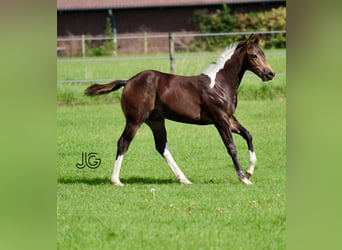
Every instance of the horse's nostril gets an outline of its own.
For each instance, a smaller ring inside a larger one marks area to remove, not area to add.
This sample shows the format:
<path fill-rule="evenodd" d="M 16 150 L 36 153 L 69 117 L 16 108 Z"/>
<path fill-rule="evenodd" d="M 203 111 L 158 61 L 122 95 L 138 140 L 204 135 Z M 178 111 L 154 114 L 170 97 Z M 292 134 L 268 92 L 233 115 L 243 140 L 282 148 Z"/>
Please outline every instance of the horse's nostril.
<path fill-rule="evenodd" d="M 275 76 L 275 72 L 271 71 L 270 71 L 268 75 L 271 77 L 274 77 Z"/>

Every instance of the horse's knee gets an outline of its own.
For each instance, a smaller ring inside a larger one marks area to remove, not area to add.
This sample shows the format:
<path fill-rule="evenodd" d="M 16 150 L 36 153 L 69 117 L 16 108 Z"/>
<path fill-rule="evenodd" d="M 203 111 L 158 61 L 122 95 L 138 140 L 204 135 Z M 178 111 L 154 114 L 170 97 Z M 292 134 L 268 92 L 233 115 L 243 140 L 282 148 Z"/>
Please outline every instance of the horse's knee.
<path fill-rule="evenodd" d="M 228 146 L 228 151 L 231 156 L 235 157 L 237 156 L 237 152 L 236 147 L 234 143 L 229 143 Z"/>

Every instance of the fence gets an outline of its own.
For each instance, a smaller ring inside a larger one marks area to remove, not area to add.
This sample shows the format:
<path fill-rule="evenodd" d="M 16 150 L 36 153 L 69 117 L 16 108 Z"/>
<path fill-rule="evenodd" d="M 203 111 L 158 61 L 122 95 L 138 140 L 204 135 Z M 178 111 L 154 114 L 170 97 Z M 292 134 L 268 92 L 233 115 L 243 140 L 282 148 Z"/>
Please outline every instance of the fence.
<path fill-rule="evenodd" d="M 66 37 L 57 39 L 57 56 L 82 56 L 84 57 L 89 56 L 111 55 L 128 54 L 144 54 L 165 52 L 168 51 L 170 44 L 170 33 L 164 33 L 152 34 L 144 32 L 146 33 L 121 35 L 93 37 L 84 35 Z M 247 35 L 253 32 L 247 32 L 212 33 L 172 33 L 172 44 L 176 51 L 190 51 L 196 49 L 194 46 L 196 39 L 210 37 L 233 37 Z M 273 37 L 278 34 L 286 34 L 286 30 L 281 30 L 279 31 L 257 31 L 252 33 L 256 34 L 265 35 Z"/>
<path fill-rule="evenodd" d="M 187 47 L 192 43 L 188 42 L 197 37 L 223 37 L 249 35 L 251 32 L 234 32 L 230 33 L 214 33 L 206 34 L 172 33 L 154 34 L 122 35 L 114 39 L 111 37 L 88 37 L 84 36 L 80 37 L 58 38 L 58 44 L 64 42 L 81 43 L 81 57 L 58 57 L 57 61 L 59 65 L 75 62 L 87 63 L 91 64 L 96 62 L 100 63 L 107 62 L 115 62 L 120 61 L 120 65 L 129 61 L 134 61 L 143 60 L 143 62 L 161 60 L 166 64 L 169 60 L 169 68 L 153 68 L 155 69 L 164 71 L 168 71 L 172 73 L 183 73 L 175 70 L 180 62 L 185 60 L 192 61 L 189 63 L 198 63 L 204 61 L 204 65 L 209 60 L 214 60 L 218 56 L 217 52 L 211 53 L 205 52 L 189 53 Z M 110 42 L 113 45 L 113 55 L 109 57 L 86 57 L 87 42 L 91 41 Z M 75 76 L 61 77 L 59 73 L 57 83 L 97 82 L 108 81 L 114 78 L 123 78 L 119 75 L 112 76 L 111 74 L 108 78 L 95 79 L 85 76 Z M 133 55 L 127 55 L 133 52 L 127 49 L 119 48 L 120 42 L 127 40 L 131 41 L 129 46 L 135 45 L 133 51 L 138 52 Z M 254 34 L 269 35 L 283 34 L 287 31 L 270 31 L 266 32 L 253 32 Z M 283 51 L 279 52 L 266 52 L 269 54 L 275 55 L 283 54 L 286 52 Z M 279 72 L 278 76 L 285 75 L 285 68 L 283 72 Z M 177 65 L 175 59 L 177 59 Z"/>

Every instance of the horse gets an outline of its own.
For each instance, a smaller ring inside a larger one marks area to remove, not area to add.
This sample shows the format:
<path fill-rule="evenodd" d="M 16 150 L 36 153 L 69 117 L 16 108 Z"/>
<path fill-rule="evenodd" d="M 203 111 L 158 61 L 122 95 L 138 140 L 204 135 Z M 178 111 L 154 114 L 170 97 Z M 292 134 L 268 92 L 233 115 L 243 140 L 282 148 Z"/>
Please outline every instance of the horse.
<path fill-rule="evenodd" d="M 185 76 L 165 73 L 154 70 L 146 70 L 139 73 L 127 80 L 116 80 L 106 84 L 100 84 L 94 83 L 85 90 L 85 95 L 92 96 L 108 93 L 124 87 L 121 98 L 121 107 L 126 119 L 125 128 L 117 143 L 117 151 L 113 170 L 110 181 L 117 186 L 124 186 L 119 177 L 124 155 L 139 128 L 143 123 L 147 124 L 152 131 L 156 149 L 165 160 L 179 181 L 184 184 L 192 184 L 179 167 L 172 156 L 167 141 L 167 134 L 165 126 L 165 119 L 188 124 L 211 125 L 215 126 L 233 162 L 237 176 L 241 182 L 247 185 L 253 184 L 249 178 L 253 175 L 256 163 L 256 157 L 250 132 L 233 116 L 237 105 L 237 91 L 246 70 L 250 70 L 258 76 L 265 82 L 273 79 L 275 73 L 266 60 L 265 54 L 259 46 L 259 37 L 250 36 L 245 41 L 233 43 L 227 46 L 221 56 L 199 75 Z M 237 150 L 233 140 L 232 133 L 238 134 L 244 138 L 247 144 L 250 158 L 250 165 L 245 175 L 237 157 Z"/>

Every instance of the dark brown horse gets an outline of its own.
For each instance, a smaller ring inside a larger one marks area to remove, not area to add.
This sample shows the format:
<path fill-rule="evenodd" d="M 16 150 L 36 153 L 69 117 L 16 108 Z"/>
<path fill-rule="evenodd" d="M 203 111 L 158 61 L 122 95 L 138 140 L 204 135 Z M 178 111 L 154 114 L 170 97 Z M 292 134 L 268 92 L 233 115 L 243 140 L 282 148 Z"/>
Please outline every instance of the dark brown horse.
<path fill-rule="evenodd" d="M 251 134 L 238 121 L 233 115 L 237 104 L 237 90 L 246 70 L 252 71 L 264 81 L 270 80 L 276 75 L 266 60 L 263 51 L 258 47 L 259 39 L 250 37 L 246 41 L 229 46 L 216 62 L 210 65 L 202 74 L 194 76 L 182 76 L 164 73 L 152 70 L 147 70 L 139 73 L 126 81 L 118 80 L 104 85 L 94 84 L 86 89 L 85 94 L 91 96 L 107 93 L 124 87 L 121 100 L 122 109 L 126 119 L 126 126 L 118 142 L 117 153 L 111 180 L 115 185 L 122 186 L 119 176 L 123 158 L 132 140 L 140 126 L 145 123 L 151 128 L 154 137 L 156 150 L 162 155 L 180 182 L 186 184 L 191 184 L 174 160 L 167 145 L 167 135 L 165 127 L 165 119 L 186 123 L 202 125 L 214 124 L 223 140 L 225 146 L 233 161 L 238 178 L 245 184 L 251 184 L 249 179 L 254 171 L 256 161 Z M 250 166 L 245 175 L 238 160 L 236 147 L 233 141 L 232 132 L 240 135 L 246 140 L 250 156 Z"/>

